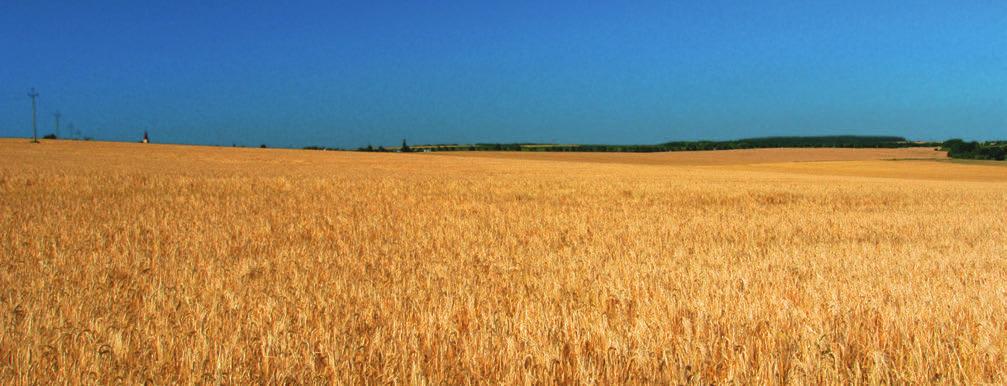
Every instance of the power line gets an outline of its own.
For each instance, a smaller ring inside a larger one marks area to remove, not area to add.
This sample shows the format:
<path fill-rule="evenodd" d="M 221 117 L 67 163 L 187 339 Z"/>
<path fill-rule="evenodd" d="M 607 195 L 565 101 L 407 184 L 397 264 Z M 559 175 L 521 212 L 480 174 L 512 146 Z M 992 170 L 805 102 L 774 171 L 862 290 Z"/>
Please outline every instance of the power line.
<path fill-rule="evenodd" d="M 55 121 L 55 130 L 54 134 L 58 137 L 60 134 L 60 123 L 61 113 L 57 111 L 57 112 L 53 113 L 53 114 Z"/>
<path fill-rule="evenodd" d="M 33 143 L 38 143 L 37 136 L 36 113 L 37 107 L 37 103 L 36 101 L 39 94 L 33 86 L 28 95 L 32 100 L 32 117 L 33 139 Z"/>

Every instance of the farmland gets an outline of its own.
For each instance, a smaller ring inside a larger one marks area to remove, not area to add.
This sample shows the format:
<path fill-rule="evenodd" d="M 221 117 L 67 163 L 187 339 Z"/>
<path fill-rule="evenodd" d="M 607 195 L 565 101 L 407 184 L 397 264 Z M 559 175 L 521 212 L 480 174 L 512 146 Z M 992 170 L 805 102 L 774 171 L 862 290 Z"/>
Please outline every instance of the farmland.
<path fill-rule="evenodd" d="M 949 162 L 932 149 L 780 149 L 640 154 L 493 153 L 391 154 L 50 141 L 35 145 L 9 138 L 0 144 L 0 383 L 391 383 L 783 383 L 1007 383 L 1007 259 L 1002 242 L 1007 239 L 1007 167 Z"/>

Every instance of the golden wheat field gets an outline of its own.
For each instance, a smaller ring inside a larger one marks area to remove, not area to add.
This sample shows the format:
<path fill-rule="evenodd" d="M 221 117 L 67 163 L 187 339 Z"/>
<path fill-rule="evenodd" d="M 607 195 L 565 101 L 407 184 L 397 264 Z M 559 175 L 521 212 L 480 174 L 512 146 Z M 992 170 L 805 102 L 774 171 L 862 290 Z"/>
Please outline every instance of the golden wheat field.
<path fill-rule="evenodd" d="M 396 384 L 829 383 L 1007 383 L 1007 166 L 889 158 L 942 158 L 933 150 L 766 150 L 644 156 L 601 154 L 550 154 L 529 159 L 504 153 L 392 154 L 49 141 L 0 140 L 0 383 L 219 383 Z"/>

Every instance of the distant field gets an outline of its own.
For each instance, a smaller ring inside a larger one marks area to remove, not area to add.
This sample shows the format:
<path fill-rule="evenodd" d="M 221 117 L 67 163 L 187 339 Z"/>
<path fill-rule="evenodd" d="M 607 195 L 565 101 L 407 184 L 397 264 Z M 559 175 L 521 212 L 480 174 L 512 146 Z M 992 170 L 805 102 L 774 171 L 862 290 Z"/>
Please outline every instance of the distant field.
<path fill-rule="evenodd" d="M 728 169 L 828 176 L 840 176 L 906 179 L 920 179 L 964 182 L 968 181 L 979 182 L 1007 182 L 1007 163 L 996 161 L 959 162 L 959 160 L 903 160 L 895 161 L 873 160 L 858 161 L 787 162 L 743 165 L 725 165 L 722 170 Z"/>
<path fill-rule="evenodd" d="M 883 159 L 944 158 L 929 149 L 783 149 L 645 154 L 500 153 L 393 154 L 47 141 L 37 145 L 4 139 L 0 149 L 0 383 L 237 383 L 494 383 L 685 383 L 689 384 L 842 383 L 1007 383 L 1007 255 L 1003 254 L 1007 231 L 1007 167 L 931 160 L 887 161 Z"/>
<path fill-rule="evenodd" d="M 454 152 L 432 153 L 430 155 L 445 156 L 522 159 L 556 161 L 640 164 L 657 165 L 719 165 L 788 162 L 833 161 L 908 159 L 943 159 L 948 157 L 945 152 L 935 150 L 931 147 L 919 148 L 871 149 L 827 148 L 814 149 L 810 148 L 746 149 L 741 150 L 689 151 L 646 153 L 619 153 L 611 152 L 599 153 L 577 152 Z"/>

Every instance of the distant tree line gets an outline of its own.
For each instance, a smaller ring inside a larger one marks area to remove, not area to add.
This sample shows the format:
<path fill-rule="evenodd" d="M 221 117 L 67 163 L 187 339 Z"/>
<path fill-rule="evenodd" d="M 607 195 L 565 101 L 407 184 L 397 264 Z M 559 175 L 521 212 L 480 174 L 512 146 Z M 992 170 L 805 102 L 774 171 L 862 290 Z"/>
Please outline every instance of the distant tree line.
<path fill-rule="evenodd" d="M 941 149 L 947 151 L 949 157 L 961 159 L 998 160 L 1003 161 L 1007 156 L 1007 141 L 991 141 L 979 142 L 975 141 L 967 142 L 961 139 L 952 139 L 944 142 L 941 146 Z"/>
<path fill-rule="evenodd" d="M 400 147 L 385 148 L 384 146 L 379 146 L 376 148 L 371 145 L 368 145 L 365 147 L 358 148 L 357 151 L 370 152 L 403 152 L 426 151 L 423 149 L 415 149 L 410 147 L 404 138 Z"/>
<path fill-rule="evenodd" d="M 658 152 L 743 149 L 793 147 L 816 148 L 874 148 L 937 147 L 940 143 L 922 142 L 911 142 L 902 137 L 890 136 L 810 136 L 806 137 L 773 137 L 753 138 L 725 141 L 678 141 L 652 145 L 571 144 L 567 145 L 557 145 L 526 143 L 491 143 L 422 145 L 410 147 L 403 142 L 403 146 L 398 148 L 389 148 L 368 146 L 357 150 L 362 151 L 392 151 L 399 152 L 422 151 L 520 151 L 543 152 Z"/>
<path fill-rule="evenodd" d="M 54 140 L 61 139 L 57 134 L 53 133 L 51 133 L 43 135 L 42 139 Z M 62 139 L 67 140 L 78 140 L 91 141 L 94 139 L 90 137 L 81 137 L 78 135 L 77 137 L 71 137 L 67 138 L 67 137 L 62 138 Z M 78 133 L 79 134 L 79 130 Z"/>

